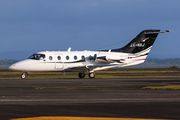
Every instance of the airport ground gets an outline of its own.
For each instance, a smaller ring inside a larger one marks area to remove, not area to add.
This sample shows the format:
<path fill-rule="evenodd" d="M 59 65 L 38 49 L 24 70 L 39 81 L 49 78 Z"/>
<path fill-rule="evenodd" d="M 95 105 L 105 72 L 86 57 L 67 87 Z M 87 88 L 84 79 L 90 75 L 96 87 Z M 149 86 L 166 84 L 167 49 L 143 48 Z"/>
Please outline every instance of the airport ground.
<path fill-rule="evenodd" d="M 91 119 L 95 117 L 96 119 L 98 118 L 122 120 L 132 120 L 136 119 L 140 120 L 151 119 L 165 119 L 180 120 L 180 90 L 176 90 L 166 89 L 163 90 L 159 89 L 147 89 L 143 87 L 150 86 L 173 86 L 180 85 L 180 70 L 171 71 L 173 70 L 166 70 L 166 72 L 163 72 L 164 70 L 157 72 L 133 72 L 129 69 L 128 72 L 122 72 L 108 73 L 104 72 L 112 77 L 113 76 L 119 76 L 121 77 L 109 78 L 99 78 L 92 79 L 86 78 L 82 79 L 76 78 L 60 78 L 54 77 L 58 74 L 48 75 L 41 75 L 46 78 L 34 78 L 29 77 L 28 79 L 16 79 L 20 76 L 16 74 L 1 75 L 0 80 L 0 120 L 4 120 L 24 118 L 32 118 L 39 120 L 37 117 L 45 118 L 49 120 L 55 118 L 59 119 L 65 117 L 63 120 L 71 119 L 75 119 L 75 117 L 86 120 L 87 118 Z M 102 73 L 97 73 L 102 75 L 104 75 L 102 71 Z M 52 75 L 52 78 L 47 77 Z M 37 74 L 38 76 L 41 74 Z"/>

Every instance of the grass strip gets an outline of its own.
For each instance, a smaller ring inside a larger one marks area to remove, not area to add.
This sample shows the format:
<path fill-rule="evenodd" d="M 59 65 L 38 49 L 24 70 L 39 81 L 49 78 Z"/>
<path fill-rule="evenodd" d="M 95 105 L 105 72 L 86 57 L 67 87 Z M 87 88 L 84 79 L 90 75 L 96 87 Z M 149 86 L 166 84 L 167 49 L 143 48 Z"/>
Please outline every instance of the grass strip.
<path fill-rule="evenodd" d="M 143 89 L 147 89 L 158 90 L 180 90 L 180 85 L 172 85 L 168 86 L 151 86 L 143 87 Z"/>
<path fill-rule="evenodd" d="M 124 73 L 179 73 L 180 71 L 176 71 L 166 70 L 127 70 L 125 71 L 96 71 L 96 73 L 102 73 L 107 74 L 111 74 Z"/>

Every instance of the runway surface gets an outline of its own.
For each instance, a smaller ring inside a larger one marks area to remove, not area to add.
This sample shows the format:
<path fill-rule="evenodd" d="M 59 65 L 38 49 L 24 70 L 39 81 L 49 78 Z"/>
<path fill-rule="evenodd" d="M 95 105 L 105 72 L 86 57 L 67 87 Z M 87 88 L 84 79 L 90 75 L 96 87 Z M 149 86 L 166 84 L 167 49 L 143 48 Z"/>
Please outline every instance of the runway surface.
<path fill-rule="evenodd" d="M 171 119 L 176 120 L 180 119 L 180 90 L 147 90 L 141 89 L 146 86 L 150 86 L 173 85 L 180 84 L 180 78 L 175 78 L 131 78 L 105 79 L 107 78 L 99 79 L 34 79 L 29 79 L 21 80 L 23 79 L 0 80 L 0 120 L 5 120 L 18 118 L 22 118 L 48 116 L 57 116 L 80 117 L 94 117 L 117 118 L 128 118 L 155 119 Z"/>

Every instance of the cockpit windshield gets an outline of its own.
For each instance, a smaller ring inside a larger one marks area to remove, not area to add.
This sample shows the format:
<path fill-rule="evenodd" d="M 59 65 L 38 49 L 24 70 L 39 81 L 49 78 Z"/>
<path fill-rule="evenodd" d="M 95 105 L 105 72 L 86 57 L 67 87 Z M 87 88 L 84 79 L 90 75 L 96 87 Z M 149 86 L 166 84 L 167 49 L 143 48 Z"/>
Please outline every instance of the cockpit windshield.
<path fill-rule="evenodd" d="M 31 55 L 28 59 L 41 60 L 45 58 L 45 55 L 43 54 L 35 54 Z"/>

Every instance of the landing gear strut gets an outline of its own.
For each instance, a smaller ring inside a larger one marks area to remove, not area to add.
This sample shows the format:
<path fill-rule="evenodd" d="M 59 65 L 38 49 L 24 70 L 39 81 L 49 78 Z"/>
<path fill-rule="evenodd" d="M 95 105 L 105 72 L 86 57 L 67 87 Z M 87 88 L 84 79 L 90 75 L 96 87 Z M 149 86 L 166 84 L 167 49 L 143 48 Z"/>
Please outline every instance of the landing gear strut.
<path fill-rule="evenodd" d="M 84 78 L 85 77 L 85 73 L 83 72 L 78 74 L 79 78 Z"/>
<path fill-rule="evenodd" d="M 89 78 L 94 78 L 95 77 L 95 73 L 94 72 L 90 72 L 89 74 Z"/>

